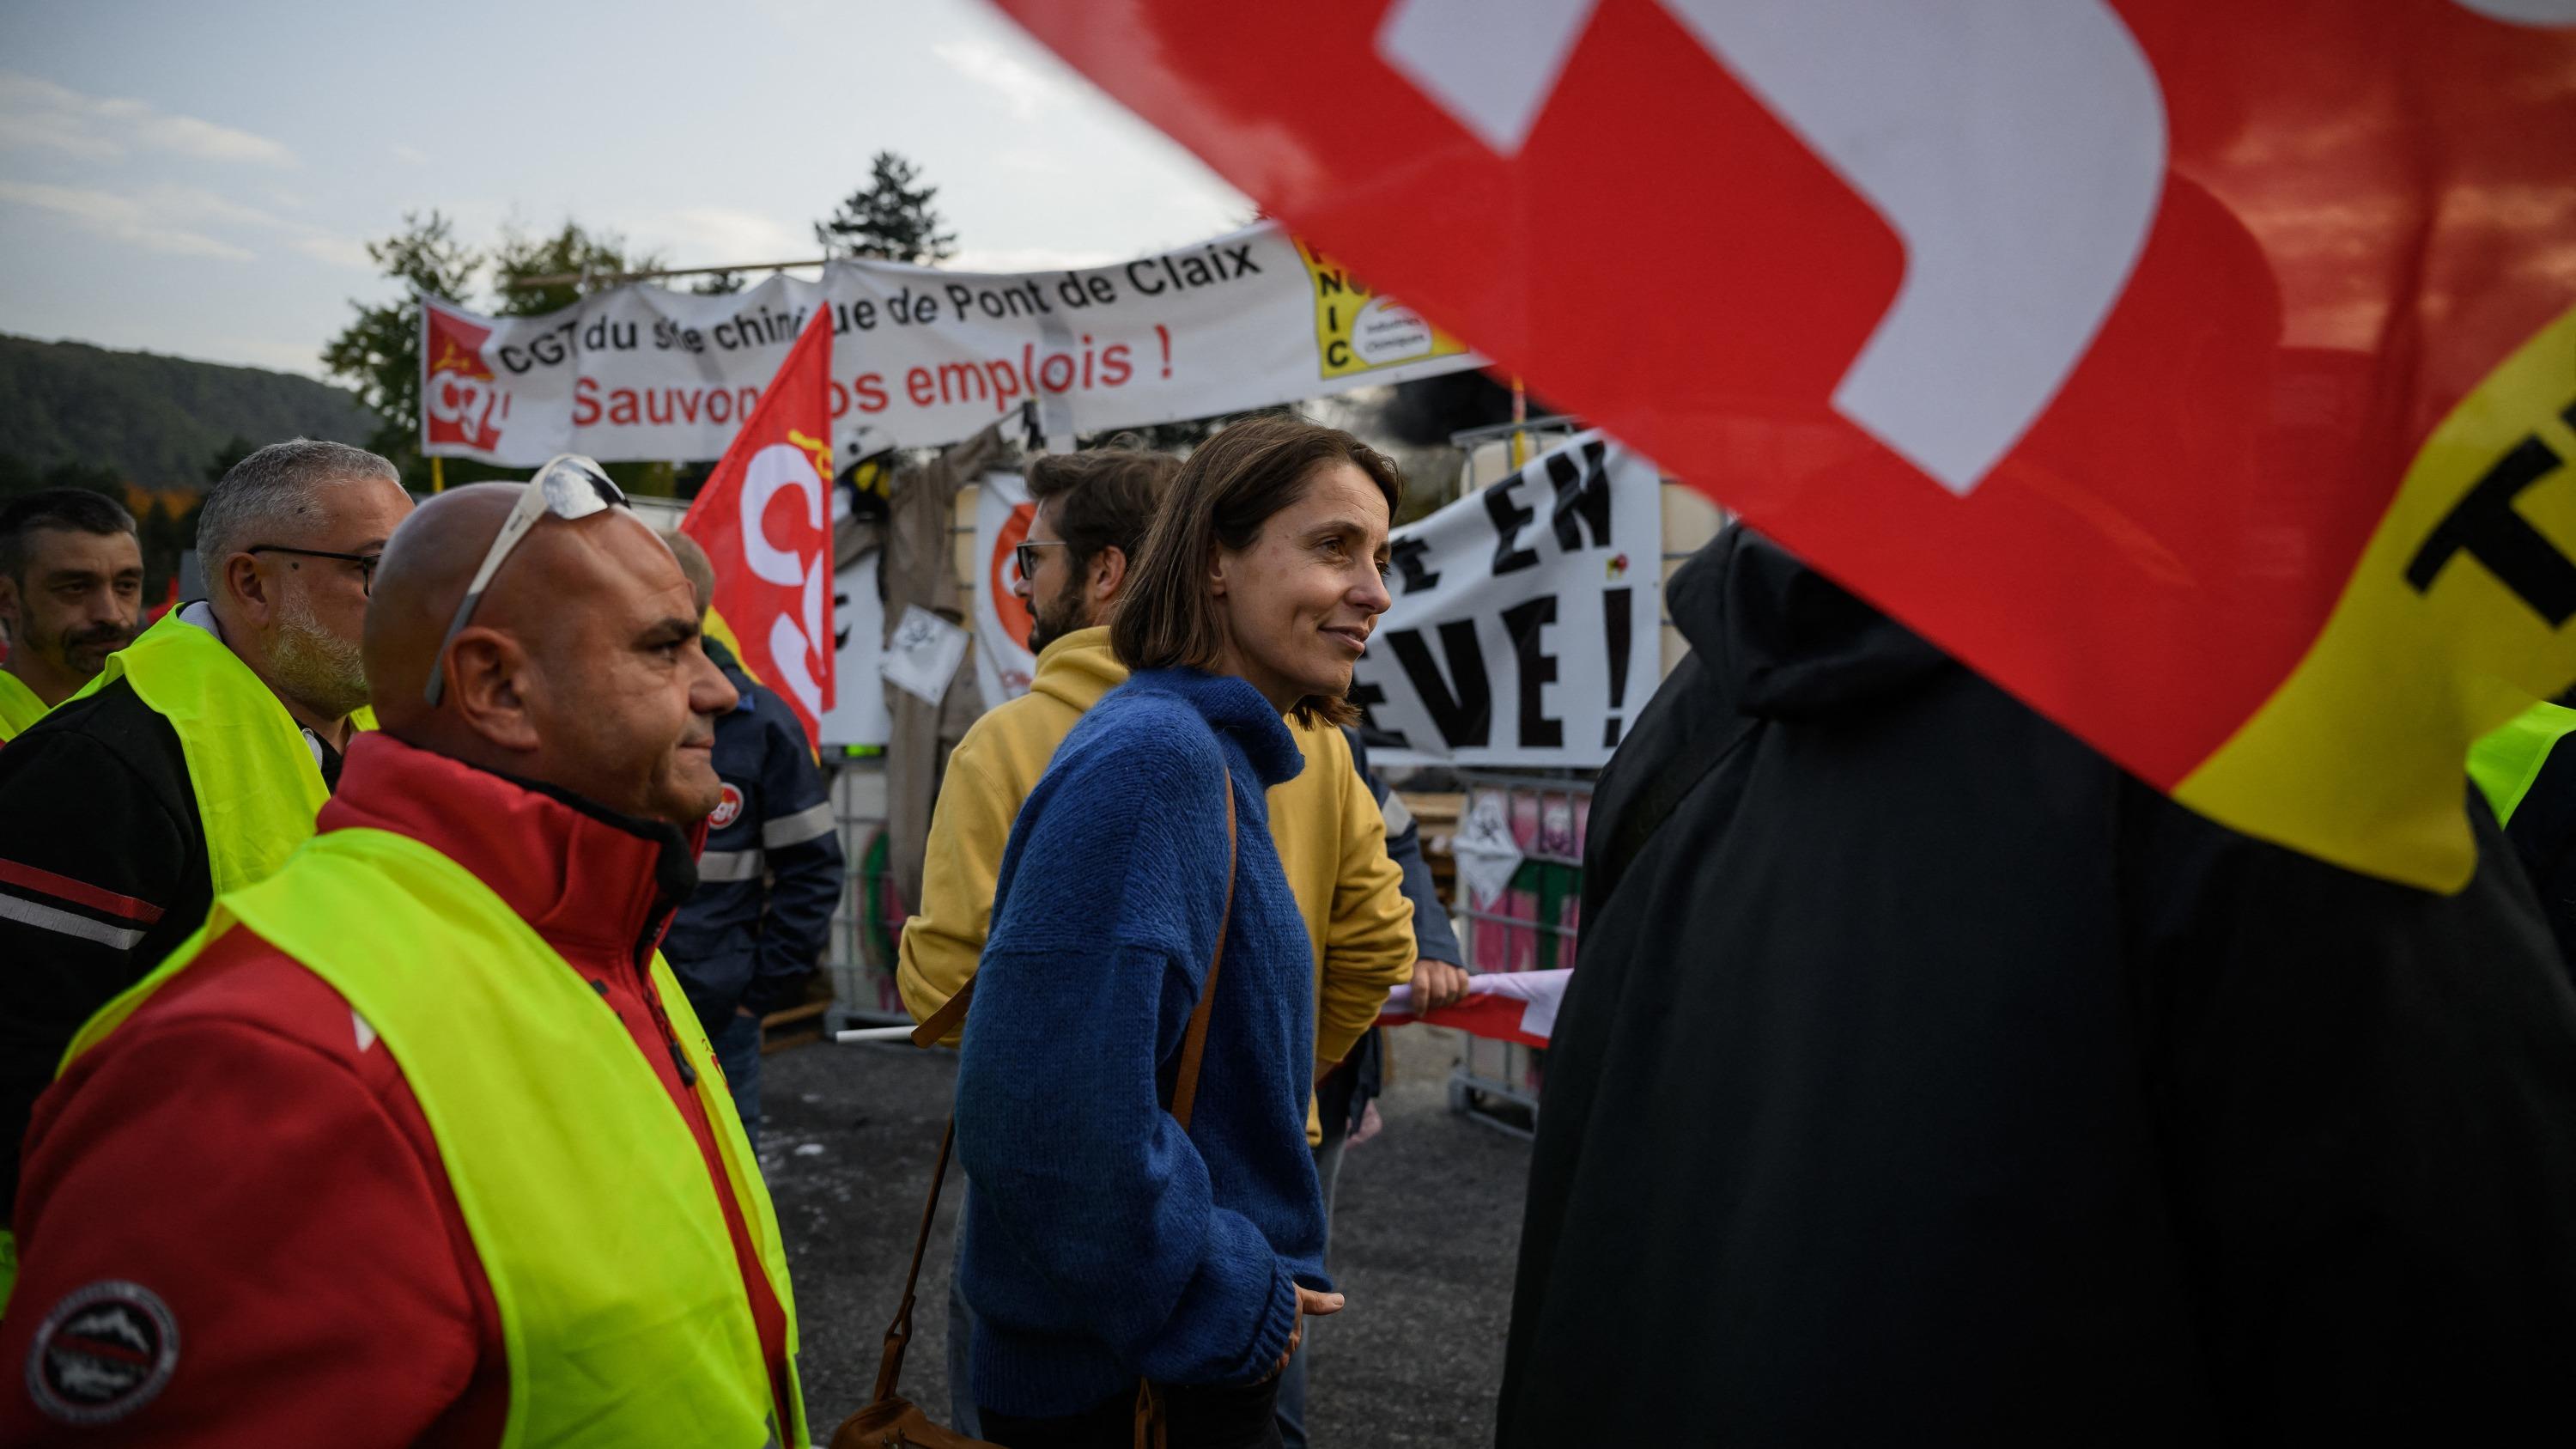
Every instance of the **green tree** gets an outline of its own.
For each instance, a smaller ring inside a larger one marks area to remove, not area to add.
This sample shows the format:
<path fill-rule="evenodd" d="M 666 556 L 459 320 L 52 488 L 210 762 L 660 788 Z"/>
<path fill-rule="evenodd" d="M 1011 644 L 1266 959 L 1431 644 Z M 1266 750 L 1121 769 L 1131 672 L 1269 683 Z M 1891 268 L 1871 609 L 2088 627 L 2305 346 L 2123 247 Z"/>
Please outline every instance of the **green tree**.
<path fill-rule="evenodd" d="M 138 537 L 146 568 L 146 606 L 157 605 L 166 595 L 169 583 L 179 572 L 183 555 L 195 547 L 196 528 L 205 495 L 199 490 L 181 507 L 173 508 L 165 493 L 155 491 L 146 510 L 138 517 Z M 204 484 L 210 489 L 261 445 L 237 432 L 210 456 L 201 473 Z"/>
<path fill-rule="evenodd" d="M 629 251 L 625 237 L 613 232 L 592 231 L 569 219 L 555 232 L 539 237 L 508 230 L 494 250 L 492 263 L 497 294 L 496 314 L 503 316 L 536 316 L 576 305 L 585 293 L 582 278 L 592 279 L 587 289 L 593 292 L 618 284 L 608 280 L 631 272 L 655 270 L 665 264 L 657 253 Z M 630 494 L 669 496 L 672 470 L 666 461 L 605 463 L 607 473 Z M 491 478 L 525 478 L 525 470 L 505 470 L 451 461 L 445 471 L 449 484 Z M 524 285 L 529 279 L 567 276 L 576 280 Z"/>
<path fill-rule="evenodd" d="M 106 496 L 122 504 L 130 502 L 131 490 L 127 479 L 115 467 L 75 462 L 58 463 L 44 473 L 41 485 L 46 488 L 72 487 L 83 488 Z"/>
<path fill-rule="evenodd" d="M 938 188 L 920 184 L 920 168 L 896 153 L 882 150 L 872 160 L 869 181 L 842 201 L 832 217 L 815 225 L 816 237 L 830 256 L 879 259 L 926 265 L 946 259 L 955 253 L 955 234 L 942 230 L 944 221 L 932 204 Z"/>
<path fill-rule="evenodd" d="M 630 253 L 621 235 L 590 231 L 569 220 L 553 233 L 533 236 L 512 230 L 487 256 L 458 242 L 450 219 L 433 210 L 426 219 L 407 213 L 403 233 L 368 247 L 370 256 L 403 291 L 399 299 L 375 306 L 352 301 L 358 318 L 326 347 L 322 358 L 329 373 L 348 382 L 381 423 L 366 445 L 398 463 L 407 486 L 418 492 L 430 487 L 433 470 L 419 452 L 420 297 L 434 295 L 461 302 L 471 301 L 475 279 L 489 266 L 498 293 L 492 309 L 504 317 L 533 315 L 572 306 L 583 295 L 579 280 L 515 289 L 509 284 L 523 278 L 563 275 L 600 277 L 659 266 L 656 255 Z M 615 464 L 608 470 L 628 491 L 666 495 L 670 487 L 667 463 Z M 440 471 L 447 484 L 526 477 L 526 471 L 450 459 Z"/>
<path fill-rule="evenodd" d="M 367 247 L 370 258 L 403 290 L 398 299 L 375 305 L 351 301 L 357 319 L 326 346 L 321 357 L 329 376 L 345 381 L 381 422 L 367 446 L 402 465 L 408 480 L 427 471 L 418 453 L 420 361 L 420 297 L 428 294 L 462 301 L 485 259 L 456 240 L 452 221 L 433 209 L 425 220 L 415 213 L 405 213 L 403 232 Z"/>
<path fill-rule="evenodd" d="M 237 433 L 213 454 L 204 471 L 204 481 L 209 487 L 221 481 L 231 470 L 260 446 L 250 439 Z"/>
<path fill-rule="evenodd" d="M 15 455 L 0 454 L 0 500 L 27 492 L 64 487 L 84 488 L 107 496 L 122 504 L 128 503 L 130 491 L 126 480 L 116 467 L 72 461 L 59 462 L 42 469 Z"/>
<path fill-rule="evenodd" d="M 540 286 L 523 285 L 527 279 L 542 277 L 607 278 L 630 272 L 652 270 L 663 264 L 657 253 L 629 253 L 624 237 L 612 232 L 592 232 L 568 219 L 557 232 L 542 236 L 528 236 L 513 229 L 506 233 L 491 257 L 498 294 L 497 313 L 504 316 L 533 316 L 573 306 L 585 292 L 580 280 L 553 282 Z M 594 282 L 591 291 L 604 284 Z"/>
<path fill-rule="evenodd" d="M 171 581 L 180 567 L 181 556 L 193 541 L 193 527 L 188 525 L 183 538 L 181 516 L 174 514 L 161 493 L 154 493 L 138 520 L 138 544 L 145 567 L 143 598 L 147 610 L 165 598 Z M 193 507 L 186 517 L 194 518 Z"/>
<path fill-rule="evenodd" d="M 0 502 L 43 487 L 40 471 L 25 459 L 13 453 L 0 453 Z"/>
<path fill-rule="evenodd" d="M 746 279 L 740 271 L 731 269 L 700 276 L 692 281 L 688 289 L 692 293 L 698 295 L 729 295 L 741 292 L 745 288 Z"/>

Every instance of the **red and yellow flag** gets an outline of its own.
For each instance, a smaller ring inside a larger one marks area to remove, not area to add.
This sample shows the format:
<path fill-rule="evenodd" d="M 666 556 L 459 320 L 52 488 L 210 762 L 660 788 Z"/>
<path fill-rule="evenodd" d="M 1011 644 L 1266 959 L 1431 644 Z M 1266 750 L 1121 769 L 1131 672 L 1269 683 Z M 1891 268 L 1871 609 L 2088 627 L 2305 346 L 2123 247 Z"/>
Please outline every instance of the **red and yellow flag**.
<path fill-rule="evenodd" d="M 833 553 L 828 481 L 832 476 L 829 381 L 832 340 L 829 315 L 819 310 L 797 339 L 682 521 L 681 529 L 705 549 L 717 577 L 708 632 L 726 639 L 746 669 L 790 704 L 819 748 L 819 719 L 834 703 Z"/>
<path fill-rule="evenodd" d="M 1532 0 L 1499 27 L 1475 0 L 1313 0 L 1286 30 L 1263 9 L 1168 0 L 1086 0 L 1001 0 L 1035 35 L 1313 240 L 1563 405 L 1578 409 L 2161 788 L 2227 824 L 2390 879 L 2455 890 L 2474 868 L 2461 776 L 2468 741 L 2576 677 L 2576 333 L 2576 0 L 1797 0 Z M 1331 84 L 1282 83 L 1281 45 L 1331 59 Z"/>

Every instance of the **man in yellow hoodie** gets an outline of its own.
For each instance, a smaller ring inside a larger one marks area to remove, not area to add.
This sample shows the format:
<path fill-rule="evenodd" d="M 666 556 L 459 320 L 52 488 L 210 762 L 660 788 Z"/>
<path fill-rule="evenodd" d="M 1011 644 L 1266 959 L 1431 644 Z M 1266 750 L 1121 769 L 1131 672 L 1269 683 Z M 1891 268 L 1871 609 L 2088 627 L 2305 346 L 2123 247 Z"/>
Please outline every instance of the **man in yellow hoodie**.
<path fill-rule="evenodd" d="M 1169 455 L 1115 446 L 1083 453 L 1040 457 L 1027 470 L 1035 516 L 1020 555 L 1021 593 L 1032 612 L 1036 669 L 1029 693 L 983 714 L 950 754 L 927 840 L 921 901 L 902 931 L 897 978 L 906 1008 L 924 1021 L 961 990 L 976 968 L 988 931 L 993 892 L 1011 825 L 1059 745 L 1082 715 L 1128 676 L 1110 648 L 1106 623 L 1157 503 L 1180 463 Z M 1317 1077 L 1343 1058 L 1373 1023 L 1391 987 L 1414 980 L 1417 955 L 1411 905 L 1402 892 L 1402 873 L 1386 852 L 1384 817 L 1337 727 L 1291 723 L 1307 767 L 1269 793 L 1272 836 L 1315 952 Z M 974 1434 L 974 1407 L 966 1394 L 964 1308 L 952 1292 L 950 1345 L 953 1427 Z M 1426 961 L 1417 989 L 1446 1000 L 1464 994 L 1466 973 L 1444 962 Z M 1310 1102 L 1308 1141 L 1322 1143 L 1321 1125 Z"/>

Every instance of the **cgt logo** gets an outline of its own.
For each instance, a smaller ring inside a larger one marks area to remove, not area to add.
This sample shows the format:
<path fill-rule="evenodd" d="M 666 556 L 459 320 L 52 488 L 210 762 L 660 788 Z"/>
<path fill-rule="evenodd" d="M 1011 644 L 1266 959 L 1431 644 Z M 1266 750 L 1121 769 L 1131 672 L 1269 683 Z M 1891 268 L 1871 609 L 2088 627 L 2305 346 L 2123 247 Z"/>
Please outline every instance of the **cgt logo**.
<path fill-rule="evenodd" d="M 740 497 L 740 535 L 744 564 L 753 576 L 794 593 L 797 609 L 774 615 L 766 643 L 780 681 L 812 715 L 819 716 L 826 707 L 811 659 L 828 658 L 831 642 L 824 628 L 824 602 L 829 584 L 830 542 L 825 485 L 809 448 L 822 446 L 791 433 L 798 441 L 761 448 L 748 462 Z M 796 547 L 781 548 L 770 536 L 766 520 L 773 500 L 786 493 L 803 526 Z"/>
<path fill-rule="evenodd" d="M 721 830 L 731 825 L 740 818 L 744 805 L 744 797 L 740 788 L 730 781 L 721 782 L 721 792 L 719 804 L 709 817 L 710 829 Z"/>
<path fill-rule="evenodd" d="M 489 453 L 497 447 L 508 412 L 508 395 L 496 387 L 495 375 L 483 359 L 482 349 L 491 331 L 429 304 L 425 308 L 423 404 L 425 446 L 461 446 Z"/>

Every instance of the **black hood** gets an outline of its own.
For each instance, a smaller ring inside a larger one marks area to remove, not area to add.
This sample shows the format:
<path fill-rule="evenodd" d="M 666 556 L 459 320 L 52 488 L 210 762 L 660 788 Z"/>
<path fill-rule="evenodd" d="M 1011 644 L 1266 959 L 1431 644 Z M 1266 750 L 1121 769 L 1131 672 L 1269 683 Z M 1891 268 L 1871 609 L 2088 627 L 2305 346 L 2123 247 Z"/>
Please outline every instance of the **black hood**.
<path fill-rule="evenodd" d="M 1951 662 L 1938 649 L 1837 585 L 1773 541 L 1739 523 L 1730 525 L 1677 572 L 1667 591 L 1672 620 L 1742 714 L 1779 719 L 1810 718 L 1876 702 L 1911 688 Z"/>

